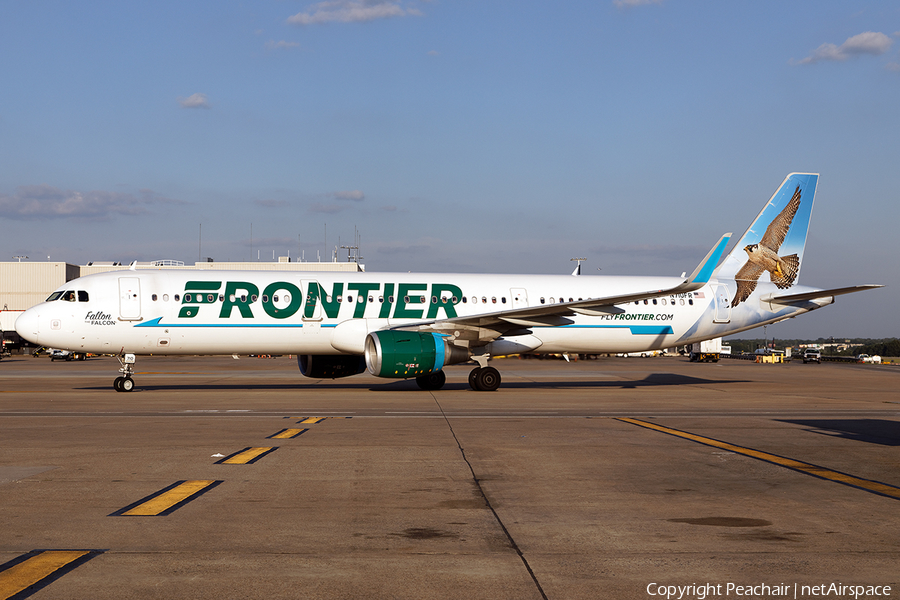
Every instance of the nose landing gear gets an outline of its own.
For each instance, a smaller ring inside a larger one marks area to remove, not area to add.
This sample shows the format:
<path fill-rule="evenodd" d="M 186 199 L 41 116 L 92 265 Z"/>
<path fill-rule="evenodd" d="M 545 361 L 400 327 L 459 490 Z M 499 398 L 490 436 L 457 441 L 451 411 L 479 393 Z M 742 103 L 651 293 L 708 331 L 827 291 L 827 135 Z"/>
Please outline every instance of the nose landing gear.
<path fill-rule="evenodd" d="M 124 354 L 116 356 L 121 366 L 119 370 L 123 375 L 116 378 L 113 384 L 114 389 L 118 392 L 129 392 L 133 390 L 135 385 L 133 378 L 135 358 L 135 354 Z"/>

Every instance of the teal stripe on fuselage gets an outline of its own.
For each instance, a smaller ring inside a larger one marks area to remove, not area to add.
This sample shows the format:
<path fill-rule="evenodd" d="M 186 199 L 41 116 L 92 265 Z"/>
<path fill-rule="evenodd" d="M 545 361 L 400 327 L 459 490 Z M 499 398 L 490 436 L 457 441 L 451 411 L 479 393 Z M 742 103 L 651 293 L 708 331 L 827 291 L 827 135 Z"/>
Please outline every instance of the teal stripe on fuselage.
<path fill-rule="evenodd" d="M 671 335 L 675 333 L 671 326 L 626 325 L 577 325 L 576 324 L 559 326 L 559 328 L 570 329 L 576 328 L 593 329 L 629 329 L 633 335 Z M 558 327 L 549 327 L 553 329 Z"/>
<path fill-rule="evenodd" d="M 163 328 L 301 328 L 305 325 L 301 323 L 273 323 L 269 324 L 261 323 L 224 323 L 220 324 L 212 323 L 187 323 L 163 324 L 160 317 L 147 322 L 134 325 L 134 327 L 145 327 L 152 328 L 156 327 Z M 334 328 L 338 324 L 322 324 L 321 328 Z"/>
<path fill-rule="evenodd" d="M 163 324 L 160 317 L 147 322 L 135 325 L 134 327 L 185 328 L 301 328 L 305 326 L 301 323 L 296 324 L 288 323 L 273 323 L 269 324 L 259 323 L 224 323 L 220 324 L 210 323 L 187 323 Z M 570 329 L 629 329 L 632 335 L 669 335 L 674 334 L 673 328 L 669 326 L 627 325 L 582 325 L 573 324 L 553 327 L 534 327 L 544 329 L 557 329 L 561 328 Z M 435 343 L 443 349 L 443 344 L 439 334 L 432 334 L 436 336 Z M 334 328 L 338 324 L 321 324 L 320 328 Z"/>

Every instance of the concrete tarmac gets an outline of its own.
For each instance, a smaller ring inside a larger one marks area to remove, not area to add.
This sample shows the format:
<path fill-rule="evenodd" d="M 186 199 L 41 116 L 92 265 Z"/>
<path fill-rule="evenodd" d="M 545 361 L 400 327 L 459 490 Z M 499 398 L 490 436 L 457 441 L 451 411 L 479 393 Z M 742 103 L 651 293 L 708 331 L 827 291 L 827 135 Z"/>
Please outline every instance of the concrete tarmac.
<path fill-rule="evenodd" d="M 586 361 L 494 360 L 504 380 L 497 392 L 473 392 L 466 383 L 470 366 L 450 366 L 444 390 L 420 391 L 413 381 L 389 381 L 364 375 L 335 381 L 305 379 L 290 358 L 137 357 L 135 392 L 118 394 L 111 388 L 119 363 L 110 358 L 51 363 L 47 358 L 16 357 L 0 361 L 0 599 L 257 598 L 541 599 L 666 598 L 667 586 L 685 586 L 681 598 L 817 598 L 813 585 L 872 585 L 866 598 L 900 598 L 900 368 L 874 365 L 814 364 L 759 365 L 735 360 L 693 365 L 682 358 L 617 358 Z"/>

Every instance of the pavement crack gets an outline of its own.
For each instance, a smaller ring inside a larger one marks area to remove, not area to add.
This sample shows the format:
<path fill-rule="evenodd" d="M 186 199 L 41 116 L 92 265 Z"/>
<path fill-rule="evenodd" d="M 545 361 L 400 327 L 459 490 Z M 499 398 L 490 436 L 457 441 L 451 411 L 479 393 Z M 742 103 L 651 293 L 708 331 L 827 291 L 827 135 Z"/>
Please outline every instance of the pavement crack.
<path fill-rule="evenodd" d="M 436 396 L 431 394 L 446 423 L 451 434 L 456 442 L 463 459 L 471 473 L 473 481 L 480 495 L 507 539 L 510 545 L 515 551 L 533 582 L 540 596 L 544 600 L 549 600 L 529 562 L 498 514 L 484 490 L 471 462 L 468 458 L 465 451 L 450 422 Z"/>

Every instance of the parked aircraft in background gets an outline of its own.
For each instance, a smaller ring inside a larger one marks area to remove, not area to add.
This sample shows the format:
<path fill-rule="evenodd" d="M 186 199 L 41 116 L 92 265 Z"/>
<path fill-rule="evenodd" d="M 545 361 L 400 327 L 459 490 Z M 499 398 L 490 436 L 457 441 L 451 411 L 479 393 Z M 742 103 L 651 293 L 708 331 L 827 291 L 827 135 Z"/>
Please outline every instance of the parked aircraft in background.
<path fill-rule="evenodd" d="M 118 391 L 132 391 L 135 355 L 297 354 L 301 373 L 312 378 L 336 378 L 368 372 L 384 378 L 415 378 L 422 389 L 440 389 L 445 381 L 444 366 L 475 360 L 468 382 L 475 391 L 497 390 L 502 376 L 487 362 L 491 356 L 525 352 L 618 353 L 645 352 L 716 338 L 784 320 L 830 304 L 835 296 L 882 286 L 864 285 L 825 290 L 797 285 L 819 175 L 794 173 L 788 176 L 718 268 L 732 234 L 723 235 L 688 277 L 369 273 L 140 270 L 110 272 L 82 277 L 63 285 L 44 302 L 24 312 L 15 323 L 17 332 L 32 343 L 79 352 L 118 355 L 122 366 L 113 386 Z"/>

